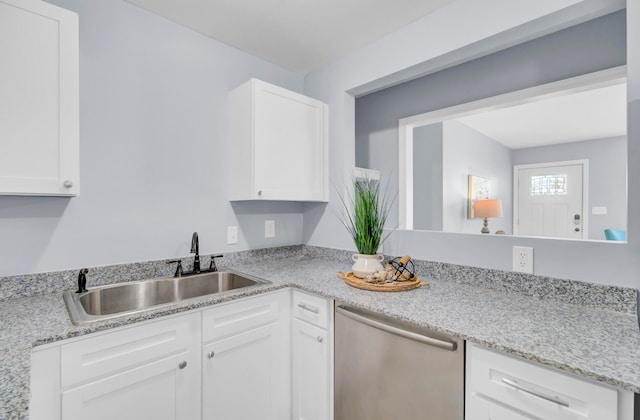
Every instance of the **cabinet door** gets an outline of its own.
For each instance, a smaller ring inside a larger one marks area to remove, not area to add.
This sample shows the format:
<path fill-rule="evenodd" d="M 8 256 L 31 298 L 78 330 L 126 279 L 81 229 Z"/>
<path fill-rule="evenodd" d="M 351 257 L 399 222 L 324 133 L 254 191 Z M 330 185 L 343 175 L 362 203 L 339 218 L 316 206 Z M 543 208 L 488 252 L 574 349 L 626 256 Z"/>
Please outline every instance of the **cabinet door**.
<path fill-rule="evenodd" d="M 33 0 L 0 0 L 0 56 L 2 60 L 0 73 L 0 194 L 31 195 L 77 195 L 79 191 L 79 112 L 78 83 L 78 20 L 76 14 L 45 2 Z"/>
<path fill-rule="evenodd" d="M 292 418 L 296 420 L 329 420 L 329 362 L 328 353 L 329 349 L 326 331 L 299 319 L 293 319 L 293 326 L 293 414 Z"/>
<path fill-rule="evenodd" d="M 152 419 L 157 420 L 195 420 L 199 418 L 199 409 L 190 402 L 190 395 L 198 390 L 191 385 L 198 384 L 199 373 L 197 366 L 188 366 L 189 353 L 183 353 L 154 362 L 84 385 L 62 392 L 62 417 L 66 420 L 111 420 L 115 419 L 126 420 Z"/>
<path fill-rule="evenodd" d="M 289 418 L 288 399 L 282 397 L 282 390 L 289 390 L 287 384 L 288 370 L 279 363 L 283 338 L 279 333 L 280 329 L 278 324 L 274 323 L 214 342 L 203 347 L 202 372 L 202 420 L 222 420 L 226 419 L 241 420 L 267 419 L 276 420 Z"/>
<path fill-rule="evenodd" d="M 326 200 L 325 192 L 326 184 L 326 105 L 310 98 L 264 83 L 256 83 L 255 93 L 254 148 L 254 175 L 255 191 L 260 199 L 314 201 Z"/>

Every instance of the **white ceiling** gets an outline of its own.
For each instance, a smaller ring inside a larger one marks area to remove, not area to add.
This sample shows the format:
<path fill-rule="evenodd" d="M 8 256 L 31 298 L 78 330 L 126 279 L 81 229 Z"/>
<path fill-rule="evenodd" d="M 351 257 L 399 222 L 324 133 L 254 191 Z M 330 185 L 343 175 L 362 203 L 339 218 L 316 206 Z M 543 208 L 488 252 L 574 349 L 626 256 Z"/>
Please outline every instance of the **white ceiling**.
<path fill-rule="evenodd" d="M 126 0 L 136 5 L 244 51 L 297 73 L 304 74 L 336 59 L 354 49 L 367 44 L 428 14 L 453 0 Z"/>
<path fill-rule="evenodd" d="M 457 119 L 457 120 L 512 149 L 621 136 L 626 135 L 626 83 L 595 89 L 573 94 L 482 113 Z"/>

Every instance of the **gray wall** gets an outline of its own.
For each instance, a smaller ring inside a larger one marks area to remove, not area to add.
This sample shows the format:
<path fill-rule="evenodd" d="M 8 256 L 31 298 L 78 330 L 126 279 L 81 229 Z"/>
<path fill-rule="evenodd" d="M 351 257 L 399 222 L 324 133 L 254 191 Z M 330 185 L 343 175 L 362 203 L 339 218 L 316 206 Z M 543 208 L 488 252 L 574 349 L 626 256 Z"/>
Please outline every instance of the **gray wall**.
<path fill-rule="evenodd" d="M 432 230 L 449 232 L 481 234 L 482 220 L 468 219 L 468 175 L 477 175 L 491 180 L 491 198 L 502 199 L 504 218 L 492 220 L 490 224 L 491 231 L 502 230 L 508 233 L 512 233 L 512 188 L 511 151 L 505 146 L 469 127 L 456 121 L 445 122 L 414 128 L 413 160 L 414 170 L 414 230 Z"/>
<path fill-rule="evenodd" d="M 83 196 L 73 199 L 1 198 L 0 219 L 2 265 L 21 272 L 103 262 L 136 260 L 159 255 L 186 254 L 189 238 L 181 239 L 195 227 L 212 226 L 201 238 L 215 237 L 216 244 L 202 243 L 206 251 L 217 248 L 225 235 L 219 229 L 237 217 L 225 199 L 224 178 L 225 91 L 253 75 L 295 90 L 302 87 L 300 78 L 252 57 L 140 11 L 133 12 L 133 6 L 113 1 L 59 1 L 66 7 L 81 12 L 81 114 Z M 624 7 L 624 1 L 574 0 L 484 0 L 458 0 L 303 77 L 305 93 L 330 104 L 330 178 L 339 185 L 349 181 L 355 161 L 355 96 L 438 71 Z M 534 246 L 536 274 L 637 287 L 640 276 L 640 225 L 632 215 L 640 215 L 640 120 L 640 0 L 628 0 L 629 193 L 629 243 L 624 245 L 476 235 L 396 231 L 385 245 L 385 251 L 438 261 L 510 270 L 512 245 Z M 109 182 L 90 166 L 107 166 L 96 153 L 111 149 L 133 153 L 134 147 L 112 147 L 107 140 L 93 146 L 113 124 L 124 134 L 140 135 L 146 127 L 156 128 L 147 142 L 172 151 L 151 151 L 151 157 L 161 162 L 156 168 L 175 167 L 174 162 L 191 156 L 183 150 L 196 150 L 202 155 L 188 171 L 172 170 L 178 181 L 163 187 L 166 177 L 159 177 L 154 191 L 136 191 L 143 198 L 156 202 L 141 204 L 133 190 L 156 183 L 152 172 L 146 182 L 121 176 L 117 171 L 145 163 L 145 151 L 136 151 L 135 159 L 120 155 L 123 165 L 109 172 L 121 188 L 106 188 L 103 197 L 83 198 L 84 193 Z M 334 190 L 329 205 L 303 204 L 302 242 L 313 245 L 355 249 L 335 214 L 339 206 Z M 186 126 L 178 104 L 148 97 L 155 90 L 174 93 L 187 104 L 205 106 Z M 522 56 L 520 76 L 538 84 L 548 81 L 545 62 L 537 64 Z M 298 206 L 279 208 L 283 213 L 264 212 L 286 220 L 299 217 Z M 589 36 L 570 58 L 579 60 L 598 39 Z M 128 88 L 142 84 L 145 107 L 140 107 Z M 125 214 L 124 208 L 134 208 L 135 221 L 121 221 L 110 212 Z M 158 59 L 143 72 L 136 64 L 153 54 Z M 134 77 L 137 72 L 139 81 L 120 89 L 117 80 Z M 178 78 L 168 77 L 162 67 L 182 68 Z M 199 135 L 197 143 L 190 140 L 190 131 L 211 131 L 210 135 Z M 483 96 L 483 83 L 468 86 L 474 94 Z M 397 161 L 397 151 L 390 149 L 388 159 Z M 614 51 L 618 42 L 605 36 Z M 193 205 L 188 209 L 177 207 L 187 201 Z M 240 249 L 251 242 L 241 237 Z M 143 83 L 148 77 L 154 86 L 148 87 Z M 128 125 L 120 122 L 131 114 Z M 162 129 L 171 124 L 174 129 L 166 132 Z M 517 79 L 506 84 L 518 86 Z M 170 124 L 175 115 L 180 121 Z M 197 178 L 197 190 L 191 186 Z"/>
<path fill-rule="evenodd" d="M 52 0 L 51 2 L 78 13 L 80 22 L 80 90 L 81 196 L 74 198 L 0 196 L 0 276 L 188 255 L 191 232 L 199 231 L 202 253 L 302 243 L 303 207 L 299 204 L 272 204 L 231 206 L 227 197 L 227 92 L 253 76 L 297 91 L 302 91 L 303 78 L 121 0 Z M 240 244 L 226 246 L 227 225 L 240 225 Z M 263 239 L 265 218 L 276 220 L 277 233 L 274 239 Z"/>
<path fill-rule="evenodd" d="M 330 112 L 330 170 L 335 182 L 347 182 L 355 162 L 355 95 L 360 95 L 441 70 L 458 64 L 624 8 L 625 1 L 573 0 L 543 0 L 532 2 L 521 0 L 458 0 L 381 39 L 348 54 L 334 62 L 305 76 L 305 92 L 328 103 Z M 534 270 L 535 274 L 607 284 L 635 287 L 640 286 L 640 223 L 633 216 L 640 213 L 640 148 L 640 0 L 629 0 L 627 12 L 627 60 L 629 116 L 628 145 L 629 175 L 628 179 L 629 239 L 627 244 L 526 238 L 491 235 L 467 235 L 421 231 L 395 231 L 384 245 L 385 252 L 400 255 L 408 253 L 417 258 L 505 270 L 510 270 L 512 265 L 512 246 L 533 246 L 535 255 Z M 335 216 L 338 205 L 333 195 L 327 207 L 305 206 L 303 239 L 309 244 L 354 249 L 353 244 Z M 584 47 L 566 57 L 570 60 L 587 55 L 592 38 L 585 38 Z M 530 76 L 546 63 L 537 66 L 527 57 L 523 57 L 522 67 L 533 63 L 533 70 L 522 71 Z M 390 148 L 388 160 L 397 159 Z M 477 83 L 474 89 L 484 89 L 481 83 Z M 498 9 L 502 13 L 490 13 Z M 557 60 L 565 56 L 558 54 Z"/>
<path fill-rule="evenodd" d="M 427 230 L 442 230 L 443 226 L 443 123 L 438 123 L 425 126 L 414 128 L 413 158 L 414 212 L 414 229 Z"/>
<path fill-rule="evenodd" d="M 483 223 L 482 219 L 468 219 L 468 175 L 476 175 L 491 180 L 491 198 L 502 200 L 503 208 L 503 217 L 490 220 L 489 225 L 491 233 L 501 229 L 508 233 L 512 233 L 512 184 L 511 151 L 505 146 L 469 127 L 457 121 L 446 121 L 444 125 L 444 160 L 443 164 L 444 192 L 444 203 L 443 210 L 444 216 L 443 231 L 451 232 L 480 234 Z"/>
<path fill-rule="evenodd" d="M 604 229 L 610 228 L 626 230 L 627 224 L 627 141 L 626 137 L 611 138 L 569 143 L 557 145 L 512 150 L 513 165 L 517 165 L 585 159 L 589 159 L 589 201 L 588 206 L 591 214 L 591 207 L 607 207 L 607 215 L 597 215 L 589 214 L 589 239 L 605 240 Z"/>
<path fill-rule="evenodd" d="M 625 64 L 626 56 L 625 13 L 620 11 L 453 67 L 433 74 L 385 89 L 356 99 L 355 112 L 356 154 L 366 149 L 368 158 L 355 156 L 360 165 L 378 169 L 387 174 L 393 174 L 391 186 L 397 188 L 398 142 L 398 119 L 494 96 L 501 94 Z M 389 217 L 397 224 L 398 216 L 397 206 Z"/>

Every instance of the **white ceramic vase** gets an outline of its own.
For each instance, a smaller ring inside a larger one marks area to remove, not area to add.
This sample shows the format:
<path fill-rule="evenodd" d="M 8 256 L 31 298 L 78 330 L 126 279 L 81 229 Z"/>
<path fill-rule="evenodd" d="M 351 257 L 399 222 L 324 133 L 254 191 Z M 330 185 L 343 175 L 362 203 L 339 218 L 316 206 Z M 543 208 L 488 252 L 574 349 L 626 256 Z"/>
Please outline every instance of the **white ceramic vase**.
<path fill-rule="evenodd" d="M 382 263 L 384 256 L 380 254 L 371 255 L 359 254 L 353 254 L 352 258 L 354 262 L 352 267 L 352 271 L 356 277 L 362 278 L 366 278 L 366 277 L 384 269 Z"/>

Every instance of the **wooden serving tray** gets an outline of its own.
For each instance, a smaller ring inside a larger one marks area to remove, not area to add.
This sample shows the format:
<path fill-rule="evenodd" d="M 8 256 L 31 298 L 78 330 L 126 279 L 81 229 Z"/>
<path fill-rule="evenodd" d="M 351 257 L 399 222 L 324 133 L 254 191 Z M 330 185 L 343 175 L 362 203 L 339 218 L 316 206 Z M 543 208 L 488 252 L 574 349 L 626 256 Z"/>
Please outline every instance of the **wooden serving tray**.
<path fill-rule="evenodd" d="M 421 286 L 427 286 L 428 282 L 420 280 L 419 276 L 414 276 L 414 278 L 408 281 L 385 283 L 374 283 L 368 282 L 364 279 L 357 277 L 351 272 L 346 273 L 338 270 L 337 275 L 344 280 L 347 285 L 364 290 L 390 292 L 397 292 L 411 290 L 415 289 Z"/>

